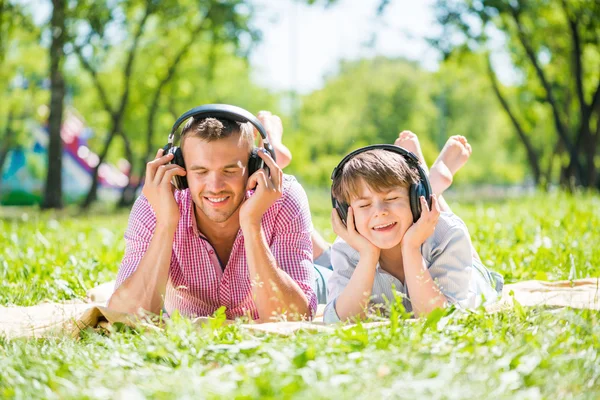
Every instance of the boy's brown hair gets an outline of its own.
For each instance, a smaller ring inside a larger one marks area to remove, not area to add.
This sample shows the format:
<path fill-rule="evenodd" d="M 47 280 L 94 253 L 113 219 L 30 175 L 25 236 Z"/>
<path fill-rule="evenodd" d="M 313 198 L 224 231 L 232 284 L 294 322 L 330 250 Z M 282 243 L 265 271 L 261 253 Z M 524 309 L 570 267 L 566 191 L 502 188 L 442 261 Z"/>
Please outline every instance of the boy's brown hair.
<path fill-rule="evenodd" d="M 243 123 L 227 119 L 215 118 L 210 117 L 201 119 L 192 118 L 186 123 L 181 132 L 181 148 L 187 137 L 197 137 L 209 142 L 227 138 L 235 134 L 240 134 L 240 141 L 249 143 L 247 144 L 250 151 L 254 144 L 253 127 L 250 122 Z"/>
<path fill-rule="evenodd" d="M 338 201 L 349 204 L 353 198 L 358 197 L 362 181 L 372 190 L 379 193 L 391 190 L 398 187 L 403 187 L 408 188 L 412 184 L 417 184 L 420 178 L 419 174 L 415 169 L 410 167 L 403 156 L 394 152 L 381 149 L 376 149 L 360 153 L 350 159 L 343 167 L 342 171 L 337 175 L 332 184 L 332 192 L 334 196 Z"/>

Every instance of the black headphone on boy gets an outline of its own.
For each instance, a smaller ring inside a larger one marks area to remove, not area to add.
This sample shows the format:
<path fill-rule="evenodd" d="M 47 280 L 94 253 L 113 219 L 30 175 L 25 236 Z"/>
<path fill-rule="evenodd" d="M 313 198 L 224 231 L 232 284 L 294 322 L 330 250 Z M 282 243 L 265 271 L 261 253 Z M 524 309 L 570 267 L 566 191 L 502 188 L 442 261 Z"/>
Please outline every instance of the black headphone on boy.
<path fill-rule="evenodd" d="M 333 182 L 341 173 L 345 165 L 350 159 L 359 154 L 367 151 L 380 149 L 393 152 L 404 157 L 410 167 L 416 169 L 420 178 L 419 182 L 410 186 L 409 191 L 410 206 L 413 217 L 413 222 L 417 221 L 421 214 L 421 208 L 420 197 L 424 196 L 427 201 L 431 209 L 431 197 L 432 191 L 428 177 L 423 168 L 420 166 L 418 158 L 415 154 L 399 146 L 387 144 L 376 144 L 360 148 L 346 155 L 338 165 L 334 169 L 331 176 Z M 334 197 L 332 184 L 332 190 L 331 195 L 332 205 L 337 211 L 344 224 L 346 224 L 349 204 L 339 201 Z"/>
<path fill-rule="evenodd" d="M 178 118 L 172 128 L 168 138 L 168 143 L 163 148 L 163 155 L 173 154 L 173 158 L 170 164 L 175 164 L 180 166 L 185 169 L 185 164 L 181 148 L 173 145 L 175 133 L 181 124 L 190 118 L 197 120 L 205 119 L 210 117 L 219 119 L 220 118 L 242 123 L 250 122 L 259 132 L 263 141 L 263 147 L 275 161 L 276 159 L 275 152 L 271 144 L 269 143 L 267 134 L 264 128 L 257 118 L 250 112 L 242 108 L 236 106 L 223 104 L 209 104 L 196 107 L 186 112 Z M 261 168 L 268 170 L 268 168 L 258 154 L 260 150 L 258 147 L 253 147 L 249 158 L 248 165 L 249 176 Z M 174 184 L 177 189 L 182 190 L 188 188 L 187 178 L 184 176 L 174 176 Z"/>

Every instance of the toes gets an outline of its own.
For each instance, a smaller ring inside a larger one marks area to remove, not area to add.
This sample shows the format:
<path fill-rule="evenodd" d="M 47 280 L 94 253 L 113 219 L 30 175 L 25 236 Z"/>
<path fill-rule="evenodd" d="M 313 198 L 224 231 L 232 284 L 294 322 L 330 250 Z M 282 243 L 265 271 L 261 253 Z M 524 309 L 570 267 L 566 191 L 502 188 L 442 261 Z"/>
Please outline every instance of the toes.
<path fill-rule="evenodd" d="M 405 130 L 399 133 L 399 139 L 404 140 L 415 138 L 416 136 L 414 133 L 408 130 Z"/>

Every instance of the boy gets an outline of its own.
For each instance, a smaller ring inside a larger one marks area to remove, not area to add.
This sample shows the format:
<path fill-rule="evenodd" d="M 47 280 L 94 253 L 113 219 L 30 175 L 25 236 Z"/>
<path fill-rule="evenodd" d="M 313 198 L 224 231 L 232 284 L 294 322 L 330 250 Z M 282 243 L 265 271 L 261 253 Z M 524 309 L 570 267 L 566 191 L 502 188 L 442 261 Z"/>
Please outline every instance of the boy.
<path fill-rule="evenodd" d="M 349 204 L 347 223 L 343 224 L 336 210 L 332 210 L 332 225 L 338 237 L 332 248 L 332 263 L 334 271 L 328 282 L 328 302 L 324 315 L 324 322 L 342 321 L 355 317 L 364 317 L 369 304 L 381 304 L 393 299 L 393 289 L 402 293 L 404 307 L 418 316 L 426 315 L 434 309 L 451 303 L 465 308 L 478 306 L 483 296 L 486 302 L 495 300 L 502 287 L 502 277 L 487 270 L 472 247 L 468 231 L 463 221 L 451 212 L 441 195 L 452 182 L 452 177 L 468 158 L 472 150 L 463 136 L 452 136 L 435 162 L 429 175 L 433 193 L 430 209 L 425 198 L 421 196 L 421 216 L 414 225 L 409 199 L 409 187 L 420 179 L 416 170 L 411 168 L 403 156 L 387 150 L 372 150 L 357 154 L 345 164 L 341 172 L 334 177 L 332 193 L 335 198 Z M 395 144 L 416 154 L 422 167 L 426 167 L 416 135 L 404 130 Z"/>

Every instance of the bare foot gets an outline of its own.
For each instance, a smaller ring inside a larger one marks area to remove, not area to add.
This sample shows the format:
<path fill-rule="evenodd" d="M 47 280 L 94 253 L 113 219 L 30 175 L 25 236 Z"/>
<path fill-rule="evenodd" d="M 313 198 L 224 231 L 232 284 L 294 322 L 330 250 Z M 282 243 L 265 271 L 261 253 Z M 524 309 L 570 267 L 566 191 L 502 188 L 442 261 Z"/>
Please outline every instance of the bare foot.
<path fill-rule="evenodd" d="M 430 182 L 434 193 L 440 194 L 448 188 L 452 183 L 454 174 L 466 163 L 472 152 L 472 148 L 465 137 L 456 135 L 449 138 L 431 168 L 430 175 Z"/>
<path fill-rule="evenodd" d="M 406 130 L 399 133 L 399 137 L 395 140 L 394 145 L 399 146 L 411 152 L 416 155 L 425 171 L 428 172 L 427 165 L 424 158 L 417 135 L 410 131 Z"/>
<path fill-rule="evenodd" d="M 282 142 L 283 129 L 282 122 L 279 116 L 275 115 L 268 111 L 260 111 L 257 116 L 258 119 L 266 130 L 270 144 L 272 145 L 276 156 L 276 161 L 279 167 L 283 169 L 291 162 L 292 156 L 290 151 Z M 255 140 L 258 134 L 255 128 L 254 132 Z M 262 137 L 259 140 L 259 145 L 262 146 Z"/>

